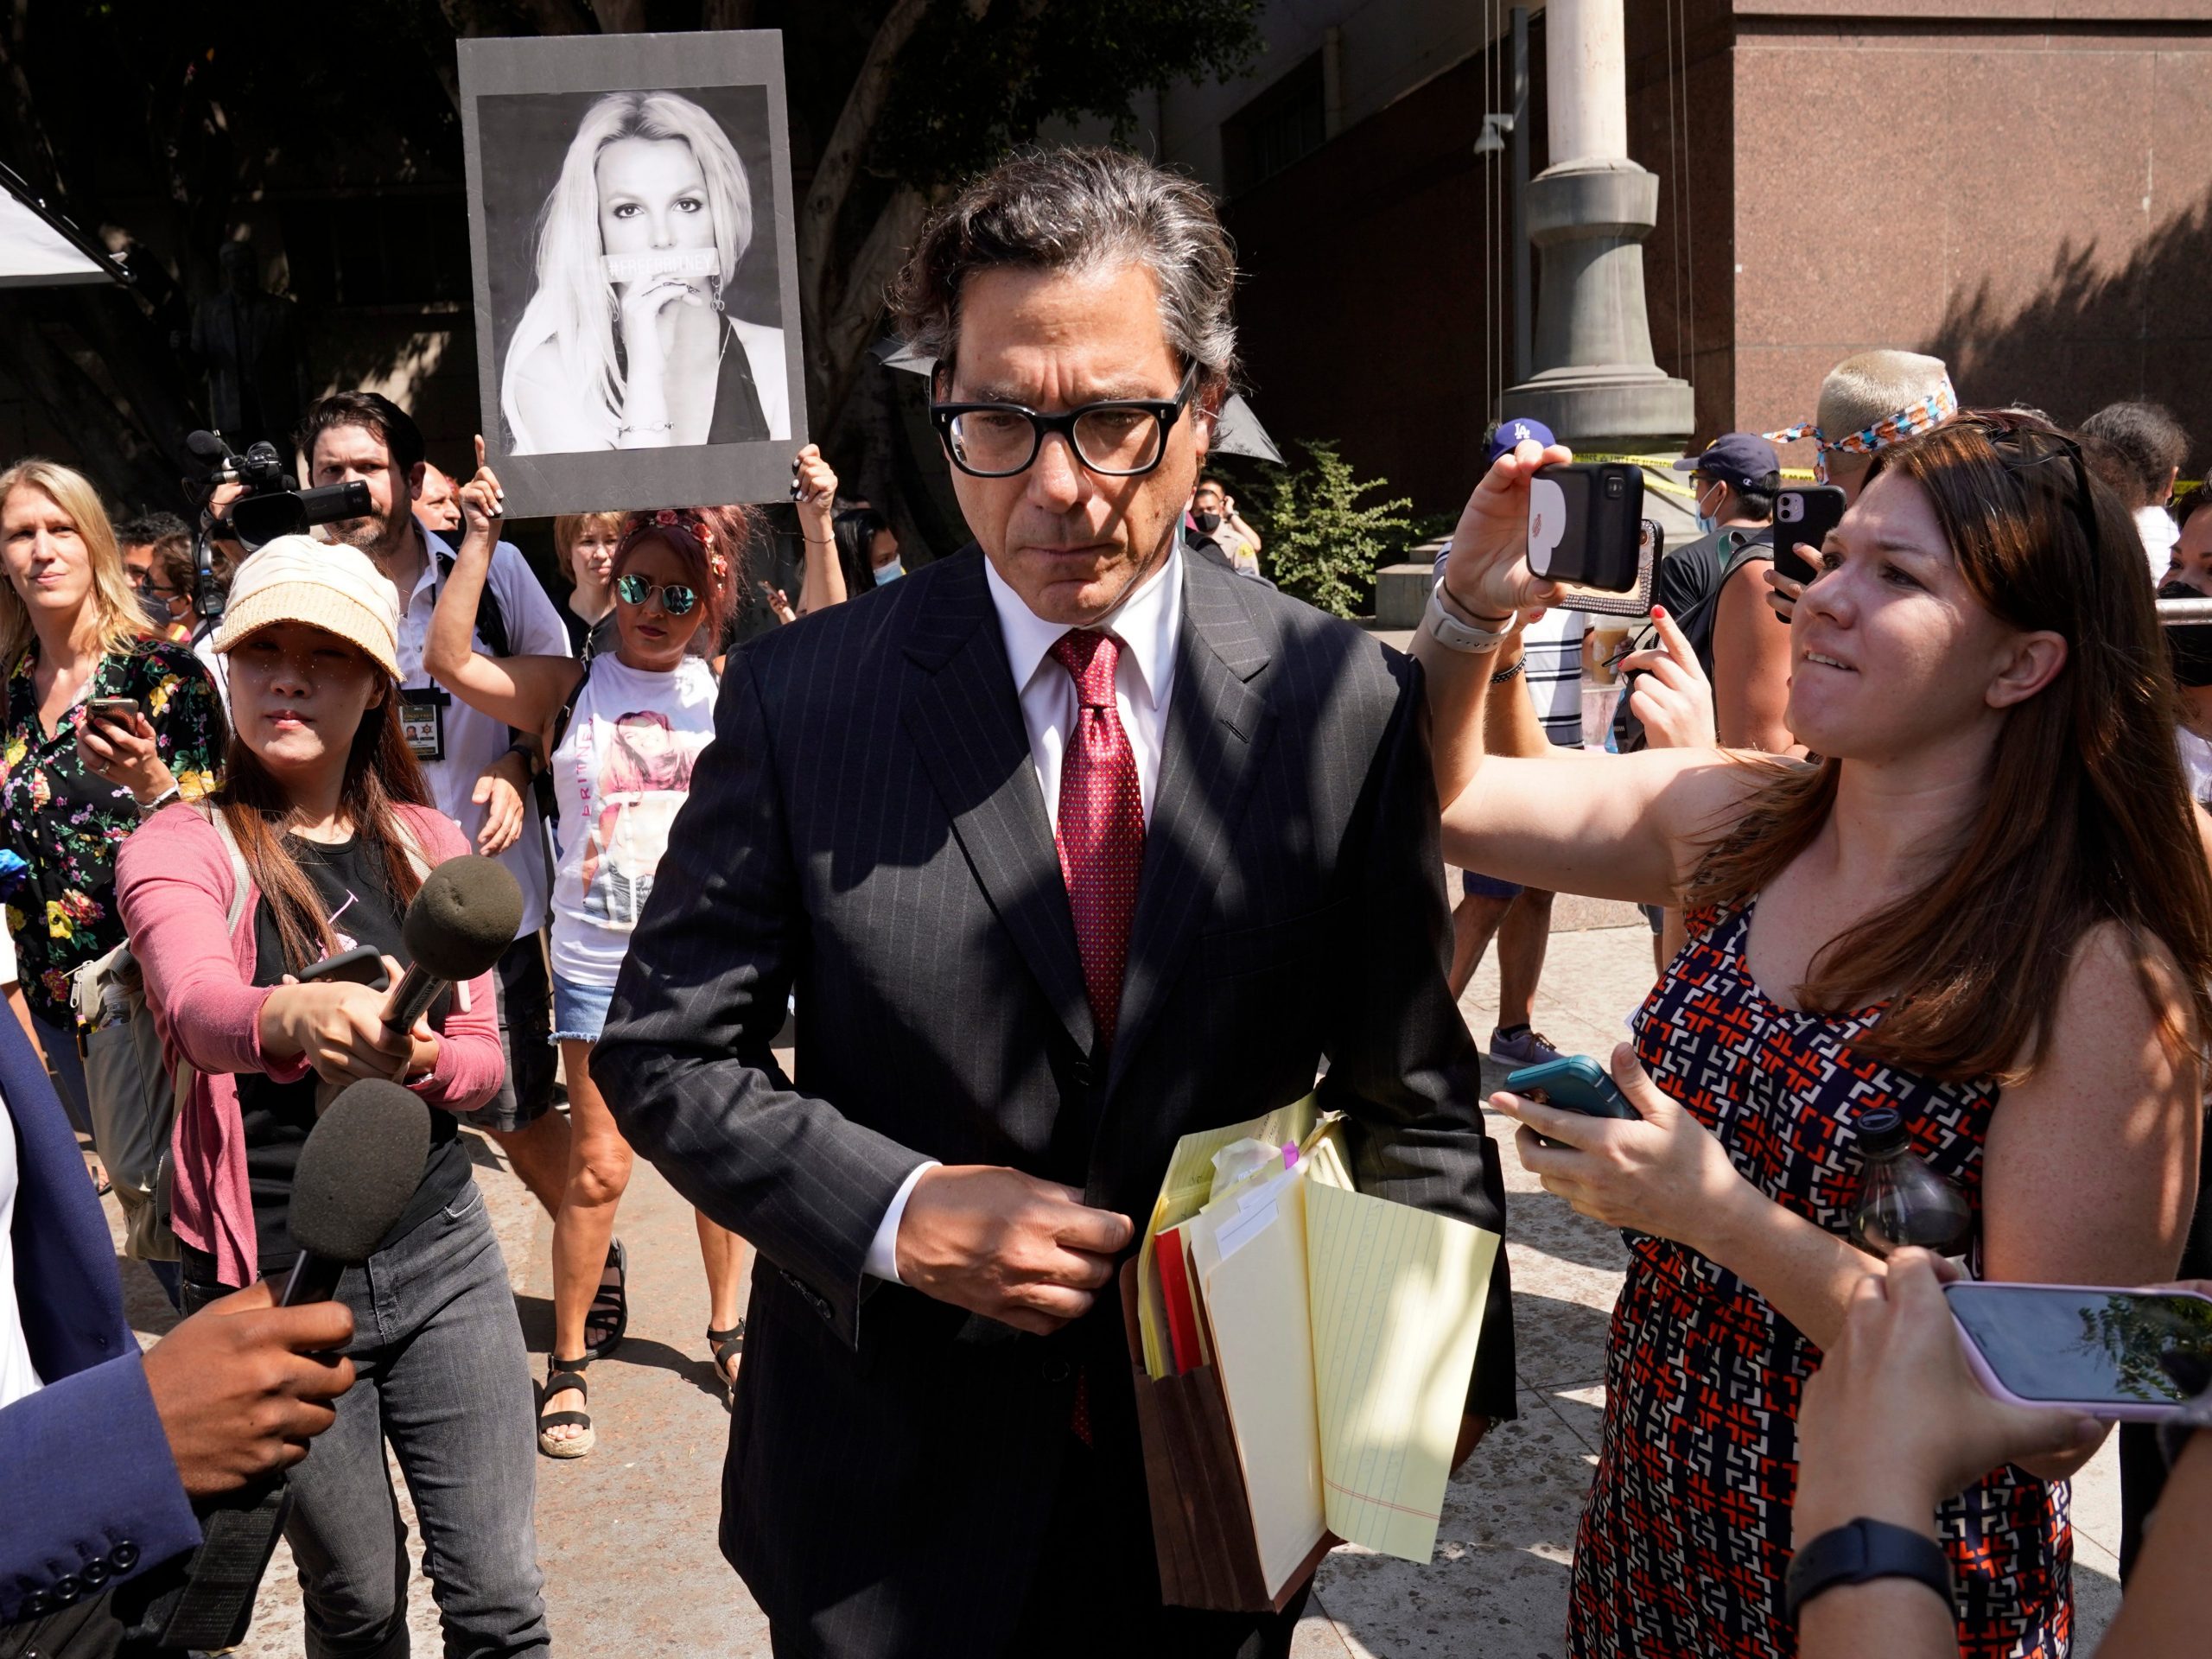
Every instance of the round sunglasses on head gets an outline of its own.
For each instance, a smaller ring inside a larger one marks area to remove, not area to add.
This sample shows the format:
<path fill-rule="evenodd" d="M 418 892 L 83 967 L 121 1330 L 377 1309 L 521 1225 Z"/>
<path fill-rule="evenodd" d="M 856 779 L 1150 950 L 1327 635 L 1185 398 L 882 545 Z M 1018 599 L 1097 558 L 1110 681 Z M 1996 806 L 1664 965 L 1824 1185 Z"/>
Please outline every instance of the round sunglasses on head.
<path fill-rule="evenodd" d="M 622 575 L 613 585 L 617 597 L 627 605 L 642 606 L 658 591 L 664 611 L 673 618 L 688 614 L 698 602 L 699 595 L 693 588 L 682 583 L 653 584 L 641 575 L 633 573 Z"/>

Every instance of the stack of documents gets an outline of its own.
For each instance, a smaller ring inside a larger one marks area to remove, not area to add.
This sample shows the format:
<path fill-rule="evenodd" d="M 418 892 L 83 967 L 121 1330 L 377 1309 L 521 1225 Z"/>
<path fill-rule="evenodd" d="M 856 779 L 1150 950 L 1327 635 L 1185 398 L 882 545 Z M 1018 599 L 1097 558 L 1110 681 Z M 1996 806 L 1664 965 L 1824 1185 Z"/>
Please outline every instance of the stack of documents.
<path fill-rule="evenodd" d="M 1179 1143 L 1131 1276 L 1140 1410 L 1165 1587 L 1185 1605 L 1280 1605 L 1323 1552 L 1331 1535 L 1414 1561 L 1431 1560 L 1452 1452 L 1464 1411 L 1498 1236 L 1470 1224 L 1354 1191 L 1338 1121 L 1307 1099 L 1260 1119 L 1185 1138 Z M 1249 1549 L 1235 1516 L 1192 1521 L 1219 1496 L 1202 1490 L 1207 1481 L 1240 1486 Z M 1215 1171 L 1215 1155 L 1241 1141 L 1281 1153 L 1227 1179 Z M 1230 1446 L 1209 1445 L 1208 1425 L 1225 1416 Z"/>

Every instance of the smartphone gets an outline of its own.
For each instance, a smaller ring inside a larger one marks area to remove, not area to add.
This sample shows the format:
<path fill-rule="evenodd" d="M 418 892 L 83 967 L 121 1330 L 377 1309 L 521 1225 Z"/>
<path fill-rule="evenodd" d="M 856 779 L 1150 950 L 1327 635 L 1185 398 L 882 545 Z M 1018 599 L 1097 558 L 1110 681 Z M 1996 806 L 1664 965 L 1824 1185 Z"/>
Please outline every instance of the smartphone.
<path fill-rule="evenodd" d="M 112 722 L 127 728 L 133 726 L 140 710 L 138 701 L 130 697 L 93 697 L 87 702 L 87 714 L 91 721 Z"/>
<path fill-rule="evenodd" d="M 2145 1291 L 2044 1284 L 1960 1281 L 1944 1286 L 1945 1295 L 1965 1342 L 1970 1364 L 1983 1385 L 1997 1398 L 2031 1407 L 2064 1407 L 2107 1421 L 2150 1421 L 2168 1415 L 2187 1403 L 2196 1390 L 2173 1376 L 2164 1362 L 2170 1355 L 2182 1361 L 2182 1370 L 2199 1373 L 2212 1358 L 2212 1298 L 2179 1290 Z"/>
<path fill-rule="evenodd" d="M 1664 548 L 1663 529 L 1655 521 L 1647 518 L 1639 522 L 1637 576 L 1625 591 L 1608 591 L 1576 583 L 1561 583 L 1559 607 L 1595 616 L 1640 620 L 1649 617 L 1655 571 Z"/>
<path fill-rule="evenodd" d="M 1786 487 L 1776 493 L 1774 517 L 1774 567 L 1780 575 L 1799 583 L 1811 582 L 1818 574 L 1817 568 L 1796 554 L 1794 548 L 1801 543 L 1819 552 L 1827 535 L 1840 521 L 1847 505 L 1843 490 L 1835 485 Z"/>
<path fill-rule="evenodd" d="M 379 991 L 389 988 L 389 974 L 378 950 L 372 945 L 363 944 L 314 963 L 302 969 L 296 976 L 302 984 L 326 980 L 346 981 L 361 984 Z"/>
<path fill-rule="evenodd" d="M 1503 1081 L 1507 1091 L 1535 1098 L 1558 1109 L 1594 1117 L 1636 1120 L 1640 1117 L 1602 1067 L 1588 1056 L 1565 1056 L 1555 1061 L 1516 1069 Z M 1540 1135 L 1539 1139 L 1548 1147 L 1565 1144 Z"/>
<path fill-rule="evenodd" d="M 1527 553 L 1530 570 L 1540 578 L 1615 593 L 1628 592 L 1637 583 L 1643 489 L 1642 469 L 1624 463 L 1604 462 L 1547 467 L 1531 479 Z"/>

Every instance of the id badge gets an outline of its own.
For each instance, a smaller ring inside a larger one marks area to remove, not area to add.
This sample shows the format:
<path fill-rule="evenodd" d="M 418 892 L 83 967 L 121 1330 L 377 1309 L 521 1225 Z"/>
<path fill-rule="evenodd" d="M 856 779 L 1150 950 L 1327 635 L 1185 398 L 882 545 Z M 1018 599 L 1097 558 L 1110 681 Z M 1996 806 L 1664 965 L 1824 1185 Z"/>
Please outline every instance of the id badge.
<path fill-rule="evenodd" d="M 429 693 L 401 692 L 402 724 L 409 747 L 418 761 L 429 762 L 442 761 L 444 757 L 443 715 L 444 699 L 433 700 Z"/>

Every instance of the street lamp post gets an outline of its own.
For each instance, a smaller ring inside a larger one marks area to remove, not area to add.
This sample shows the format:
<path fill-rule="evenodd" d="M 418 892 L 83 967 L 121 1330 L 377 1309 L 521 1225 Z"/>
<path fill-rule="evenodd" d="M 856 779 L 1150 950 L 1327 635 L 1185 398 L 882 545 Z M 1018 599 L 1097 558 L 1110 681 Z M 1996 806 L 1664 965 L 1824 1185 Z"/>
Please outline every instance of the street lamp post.
<path fill-rule="evenodd" d="M 1627 157 L 1623 0 L 1550 0 L 1546 8 L 1548 126 L 1551 164 L 1527 188 L 1527 235 L 1542 260 L 1534 346 L 1535 373 L 1505 391 L 1503 412 L 1539 421 L 1584 451 L 1675 451 L 1691 435 L 1694 424 L 1692 386 L 1667 375 L 1655 363 L 1646 308 L 1642 244 L 1656 223 L 1658 178 Z"/>

